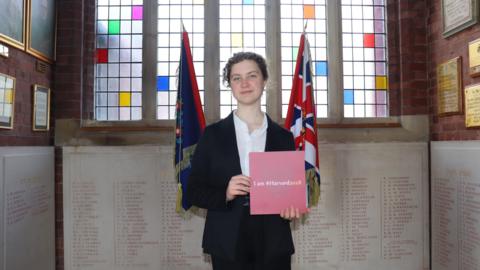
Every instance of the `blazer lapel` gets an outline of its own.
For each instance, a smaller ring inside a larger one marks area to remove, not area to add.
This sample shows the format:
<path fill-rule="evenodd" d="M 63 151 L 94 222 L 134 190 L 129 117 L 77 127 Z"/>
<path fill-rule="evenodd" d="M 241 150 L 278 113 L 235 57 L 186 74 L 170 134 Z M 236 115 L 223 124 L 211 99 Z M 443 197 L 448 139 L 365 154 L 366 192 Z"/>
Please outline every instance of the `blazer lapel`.
<path fill-rule="evenodd" d="M 227 153 L 232 153 L 230 162 L 231 162 L 232 169 L 235 174 L 233 175 L 237 175 L 242 173 L 241 168 L 236 137 L 233 115 L 233 111 L 228 117 L 223 120 L 225 125 L 224 127 L 225 137 L 223 138 L 230 138 L 226 140 L 224 140 L 224 146 Z"/>
<path fill-rule="evenodd" d="M 272 121 L 268 115 L 267 114 L 267 119 L 268 123 L 267 132 L 266 138 L 265 151 L 266 152 L 274 150 L 274 132 L 272 132 L 273 126 Z"/>

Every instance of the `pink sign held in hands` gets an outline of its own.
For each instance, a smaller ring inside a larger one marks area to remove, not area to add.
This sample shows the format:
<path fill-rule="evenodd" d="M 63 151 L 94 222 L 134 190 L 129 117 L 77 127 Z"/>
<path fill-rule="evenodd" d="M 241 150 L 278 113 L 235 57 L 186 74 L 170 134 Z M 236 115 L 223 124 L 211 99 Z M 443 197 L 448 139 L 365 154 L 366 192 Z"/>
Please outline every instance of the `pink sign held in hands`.
<path fill-rule="evenodd" d="M 252 152 L 249 157 L 250 163 L 250 176 L 252 181 L 250 189 L 250 212 L 252 215 L 263 214 L 280 214 L 281 211 L 292 206 L 299 209 L 301 214 L 307 212 L 306 186 L 305 179 L 305 153 L 302 151 L 279 151 L 275 152 Z"/>

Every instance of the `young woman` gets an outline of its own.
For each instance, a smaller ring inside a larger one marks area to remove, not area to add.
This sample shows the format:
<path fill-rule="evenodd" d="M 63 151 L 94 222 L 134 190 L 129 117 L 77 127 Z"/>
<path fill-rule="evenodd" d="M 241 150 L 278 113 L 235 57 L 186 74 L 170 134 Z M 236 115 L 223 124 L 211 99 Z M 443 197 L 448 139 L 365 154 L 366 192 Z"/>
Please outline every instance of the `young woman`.
<path fill-rule="evenodd" d="M 279 215 L 250 215 L 248 194 L 250 186 L 248 153 L 266 151 L 286 151 L 295 149 L 292 134 L 275 123 L 261 110 L 261 99 L 268 77 L 267 66 L 262 56 L 251 52 L 241 52 L 233 55 L 228 61 L 223 71 L 223 80 L 232 90 L 233 95 L 237 101 L 239 107 L 226 118 L 207 127 L 197 146 L 192 162 L 192 169 L 186 193 L 188 200 L 194 205 L 208 210 L 205 225 L 202 245 L 205 252 L 211 255 L 214 270 L 225 269 L 231 270 L 258 269 L 266 270 L 271 269 L 279 270 L 291 269 L 291 256 L 294 250 L 289 221 L 300 216 L 298 209 L 290 208 L 285 210 Z"/>

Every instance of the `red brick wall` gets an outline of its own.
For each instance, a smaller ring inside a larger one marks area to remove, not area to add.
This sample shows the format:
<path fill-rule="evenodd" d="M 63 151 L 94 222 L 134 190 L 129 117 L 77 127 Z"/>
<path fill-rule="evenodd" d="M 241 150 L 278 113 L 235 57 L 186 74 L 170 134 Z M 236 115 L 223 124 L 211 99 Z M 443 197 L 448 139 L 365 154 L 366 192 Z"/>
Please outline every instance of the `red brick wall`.
<path fill-rule="evenodd" d="M 9 58 L 0 57 L 0 73 L 14 77 L 16 80 L 14 114 L 14 118 L 13 129 L 9 130 L 5 129 L 0 129 L 0 146 L 42 146 L 53 145 L 54 123 L 55 111 L 53 105 L 51 112 L 50 131 L 32 131 L 32 94 L 33 84 L 39 84 L 51 88 L 52 99 L 55 95 L 55 88 L 52 88 L 52 66 L 47 64 L 48 67 L 45 73 L 37 72 L 35 68 L 36 62 L 36 58 L 26 53 L 26 52 L 5 44 L 9 49 Z"/>
<path fill-rule="evenodd" d="M 55 241 L 56 263 L 56 270 L 64 270 L 64 243 L 63 220 L 63 155 L 61 147 L 55 147 Z"/>
<path fill-rule="evenodd" d="M 427 48 L 426 31 L 427 29 L 425 17 L 426 13 L 426 0 L 387 0 L 388 13 L 389 71 L 390 95 L 390 111 L 392 116 L 405 115 L 413 115 L 428 114 L 427 83 Z"/>
<path fill-rule="evenodd" d="M 57 111 L 57 119 L 81 119 L 83 114 L 83 119 L 91 119 L 93 111 L 93 93 L 94 43 L 94 38 L 95 0 L 66 0 L 64 1 L 57 1 L 57 57 L 55 75 L 55 86 L 57 90 L 57 94 L 55 104 Z M 83 17 L 82 10 L 85 14 Z"/>
<path fill-rule="evenodd" d="M 83 40 L 82 35 L 82 8 L 82 1 L 76 0 L 57 1 L 57 57 L 55 73 L 55 87 L 57 90 L 55 101 L 56 113 L 56 119 L 81 119 L 81 106 L 82 70 L 82 44 Z"/>
<path fill-rule="evenodd" d="M 94 45 L 95 40 L 94 35 L 95 26 L 94 22 L 95 16 L 95 0 L 66 0 L 57 2 L 57 58 L 55 70 L 55 88 L 58 89 L 55 101 L 56 112 L 56 119 L 91 119 L 93 111 L 93 80 L 94 76 L 93 72 L 95 56 Z M 64 269 L 64 252 L 63 213 L 63 174 L 62 151 L 61 147 L 56 147 L 55 152 L 55 189 L 56 211 L 55 217 L 56 231 L 56 269 L 60 270 Z"/>
<path fill-rule="evenodd" d="M 428 5 L 428 18 L 427 16 L 428 30 L 427 36 L 428 44 L 428 91 L 430 122 L 431 140 L 476 140 L 480 139 L 480 129 L 467 129 L 465 126 L 465 119 L 464 114 L 438 117 L 437 114 L 437 84 L 436 69 L 437 65 L 461 55 L 462 61 L 462 69 L 463 87 L 475 83 L 480 83 L 480 77 L 474 78 L 470 77 L 468 69 L 468 43 L 480 37 L 480 25 L 475 25 L 445 39 L 442 35 L 443 30 L 442 25 L 441 0 L 429 0 Z"/>

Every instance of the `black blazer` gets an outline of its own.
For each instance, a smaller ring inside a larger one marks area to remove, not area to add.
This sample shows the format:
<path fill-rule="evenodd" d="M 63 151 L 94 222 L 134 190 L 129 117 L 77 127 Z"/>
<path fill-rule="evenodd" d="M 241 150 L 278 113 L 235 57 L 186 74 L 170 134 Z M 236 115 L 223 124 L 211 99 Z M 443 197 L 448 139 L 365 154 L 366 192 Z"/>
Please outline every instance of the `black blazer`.
<path fill-rule="evenodd" d="M 236 257 L 236 248 L 242 216 L 244 197 L 238 197 L 226 204 L 226 189 L 231 176 L 242 174 L 236 139 L 233 112 L 228 117 L 207 127 L 196 148 L 192 163 L 192 168 L 186 191 L 186 197 L 194 205 L 208 210 L 205 225 L 202 246 L 206 253 L 232 260 Z M 294 248 L 291 234 L 289 221 L 282 218 L 278 215 L 266 215 L 264 219 L 265 231 L 265 257 L 270 258 L 275 256 L 290 255 L 294 253 Z M 268 124 L 265 151 L 284 151 L 295 150 L 292 134 L 274 122 L 267 116 Z"/>

